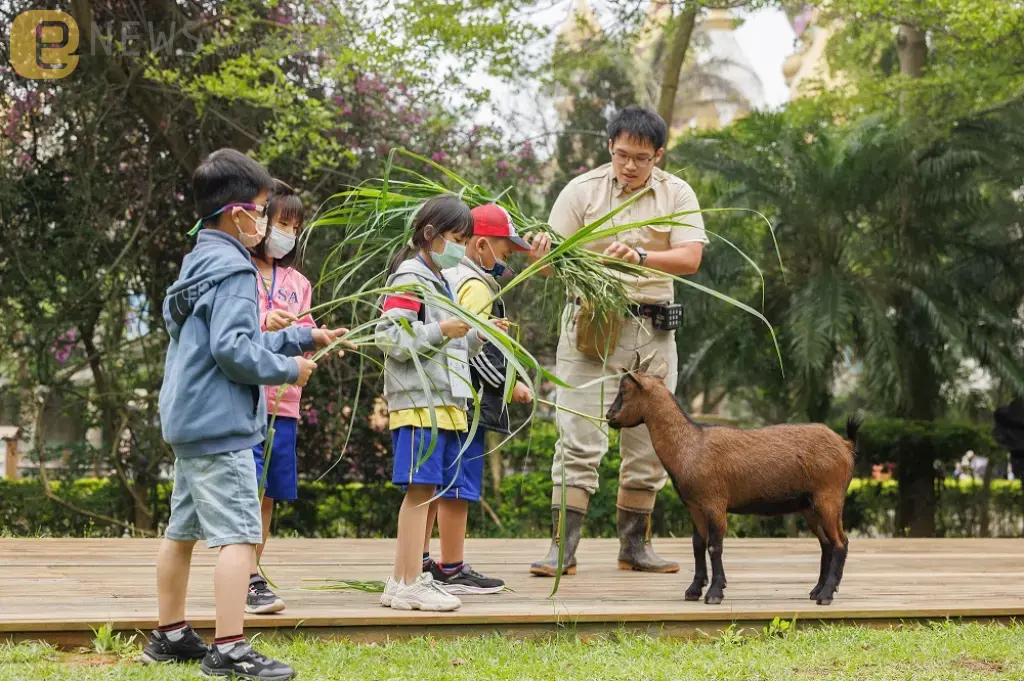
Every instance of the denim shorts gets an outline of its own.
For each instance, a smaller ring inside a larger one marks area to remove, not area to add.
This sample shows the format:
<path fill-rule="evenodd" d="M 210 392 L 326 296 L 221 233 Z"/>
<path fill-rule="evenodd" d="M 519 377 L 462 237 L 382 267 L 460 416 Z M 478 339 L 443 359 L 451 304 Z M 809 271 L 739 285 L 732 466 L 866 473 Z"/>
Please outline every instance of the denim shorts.
<path fill-rule="evenodd" d="M 262 524 L 253 453 L 250 448 L 241 451 L 196 457 L 176 458 L 174 466 L 175 472 L 169 523 L 165 534 L 166 538 L 177 541 L 191 541 L 205 539 L 209 548 L 233 544 L 260 544 L 262 540 Z"/>

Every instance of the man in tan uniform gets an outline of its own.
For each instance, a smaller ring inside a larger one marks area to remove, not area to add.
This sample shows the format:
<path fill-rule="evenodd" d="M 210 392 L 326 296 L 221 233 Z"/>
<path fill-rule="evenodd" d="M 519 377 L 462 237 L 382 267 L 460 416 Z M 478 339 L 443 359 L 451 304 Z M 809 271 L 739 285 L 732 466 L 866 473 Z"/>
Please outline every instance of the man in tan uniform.
<path fill-rule="evenodd" d="M 608 125 L 608 141 L 612 162 L 573 179 L 558 196 L 548 222 L 565 238 L 598 219 L 646 188 L 651 190 L 613 218 L 611 224 L 622 225 L 700 208 L 693 191 L 686 182 L 656 167 L 663 154 L 668 132 L 664 119 L 649 109 L 633 106 L 618 112 Z M 665 384 L 675 391 L 678 360 L 673 330 L 656 330 L 653 318 L 673 301 L 673 281 L 665 276 L 627 277 L 609 270 L 609 275 L 623 278 L 637 307 L 622 321 L 616 345 L 596 357 L 577 343 L 580 325 L 575 322 L 582 300 L 570 299 L 565 311 L 557 352 L 555 374 L 574 387 L 608 374 L 616 374 L 630 363 L 636 350 L 646 355 L 655 350 L 670 365 Z M 563 572 L 574 575 L 576 567 L 575 553 L 591 495 L 598 489 L 598 465 L 608 449 L 607 429 L 601 424 L 559 409 L 556 418 L 559 435 L 552 468 L 554 537 L 547 557 L 531 565 L 532 574 L 552 576 L 557 572 L 559 512 L 564 465 L 567 507 Z M 646 425 L 622 431 L 620 443 L 622 459 L 617 505 L 617 528 L 620 539 L 619 568 L 652 572 L 677 572 L 679 564 L 659 558 L 650 546 L 650 518 L 658 491 L 664 486 L 667 476 L 652 447 Z M 588 244 L 586 248 L 677 276 L 695 274 L 700 264 L 706 237 L 700 212 L 673 219 L 686 226 L 657 225 L 626 229 L 612 238 Z M 558 389 L 557 402 L 571 410 L 602 418 L 616 395 L 616 382 L 606 381 L 585 389 Z"/>

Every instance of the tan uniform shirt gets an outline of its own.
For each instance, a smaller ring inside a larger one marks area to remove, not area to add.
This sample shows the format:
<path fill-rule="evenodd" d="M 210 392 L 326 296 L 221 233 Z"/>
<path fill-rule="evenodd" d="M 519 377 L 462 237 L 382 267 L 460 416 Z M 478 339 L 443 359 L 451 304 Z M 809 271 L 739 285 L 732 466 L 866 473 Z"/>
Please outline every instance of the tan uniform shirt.
<path fill-rule="evenodd" d="M 610 163 L 573 179 L 560 193 L 552 209 L 548 223 L 563 237 L 569 237 L 585 225 L 592 223 L 629 199 L 634 193 L 624 191 Z M 652 190 L 611 219 L 611 225 L 624 225 L 684 211 L 699 211 L 698 201 L 691 187 L 684 180 L 655 167 L 647 184 Z M 625 229 L 616 236 L 590 243 L 584 246 L 589 250 L 601 253 L 616 240 L 632 247 L 644 247 L 648 252 L 663 251 L 691 242 L 708 243 L 700 212 L 674 218 L 685 226 L 655 225 Z M 666 276 L 632 277 L 610 270 L 611 274 L 625 281 L 633 299 L 639 303 L 667 303 L 673 301 L 673 281 Z"/>

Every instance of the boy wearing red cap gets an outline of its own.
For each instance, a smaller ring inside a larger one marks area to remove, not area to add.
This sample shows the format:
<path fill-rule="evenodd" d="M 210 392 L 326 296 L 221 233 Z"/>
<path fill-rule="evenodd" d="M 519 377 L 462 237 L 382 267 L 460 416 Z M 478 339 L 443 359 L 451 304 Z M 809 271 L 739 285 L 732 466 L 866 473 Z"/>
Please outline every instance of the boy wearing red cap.
<path fill-rule="evenodd" d="M 470 362 L 472 384 L 480 397 L 480 419 L 473 440 L 462 456 L 453 483 L 431 507 L 424 544 L 423 568 L 451 594 L 489 594 L 501 591 L 505 585 L 502 580 L 487 577 L 473 570 L 463 559 L 469 501 L 479 502 L 483 477 L 486 430 L 509 434 L 509 417 L 505 397 L 505 359 L 495 345 L 489 342 Z M 531 262 L 541 258 L 550 251 L 550 238 L 542 234 L 535 235 L 531 244 L 519 236 L 508 212 L 497 204 L 487 204 L 473 209 L 474 232 L 463 260 L 459 265 L 444 271 L 460 305 L 485 318 L 504 319 L 506 312 L 503 300 L 492 300 L 501 289 L 498 279 L 511 271 L 504 262 L 515 251 L 528 252 Z M 441 545 L 441 563 L 430 559 L 429 546 L 436 515 Z M 525 384 L 517 381 L 512 394 L 513 401 L 527 403 L 532 402 L 533 394 Z"/>

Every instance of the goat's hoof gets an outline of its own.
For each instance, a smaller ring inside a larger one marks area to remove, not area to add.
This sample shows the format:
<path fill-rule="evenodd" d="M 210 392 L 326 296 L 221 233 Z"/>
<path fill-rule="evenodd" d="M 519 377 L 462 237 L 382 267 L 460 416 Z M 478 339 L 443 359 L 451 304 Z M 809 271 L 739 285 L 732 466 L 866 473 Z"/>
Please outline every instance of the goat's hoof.
<path fill-rule="evenodd" d="M 723 599 L 723 594 L 717 594 L 713 595 L 709 593 L 705 599 L 705 603 L 709 605 L 717 605 L 722 603 Z"/>
<path fill-rule="evenodd" d="M 822 606 L 827 606 L 832 604 L 833 600 L 831 597 L 819 597 L 816 601 L 817 605 Z"/>
<path fill-rule="evenodd" d="M 700 590 L 694 591 L 687 590 L 684 597 L 686 601 L 698 601 L 701 599 L 702 593 Z"/>
<path fill-rule="evenodd" d="M 815 588 L 810 592 L 809 596 L 810 600 L 817 600 L 821 590 L 820 588 Z"/>

